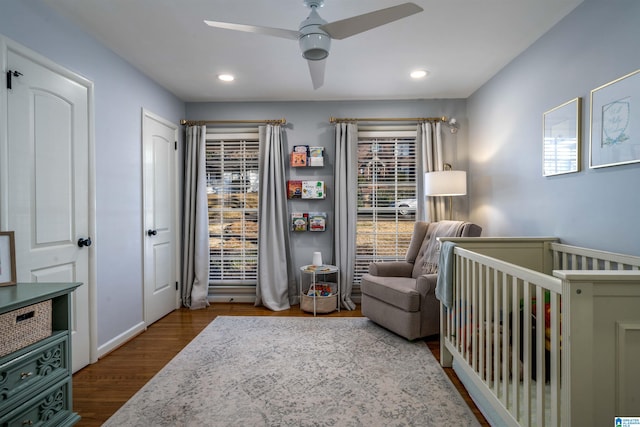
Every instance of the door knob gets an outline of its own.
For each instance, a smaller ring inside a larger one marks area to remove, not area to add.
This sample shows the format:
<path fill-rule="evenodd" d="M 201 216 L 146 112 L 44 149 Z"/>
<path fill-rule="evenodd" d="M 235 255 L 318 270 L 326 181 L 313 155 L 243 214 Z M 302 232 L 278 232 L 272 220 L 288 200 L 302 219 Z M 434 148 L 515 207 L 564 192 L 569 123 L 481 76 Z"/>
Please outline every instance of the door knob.
<path fill-rule="evenodd" d="M 155 230 L 150 229 L 147 231 L 147 235 L 149 236 L 153 236 L 157 235 L 157 231 Z"/>
<path fill-rule="evenodd" d="M 79 248 L 85 247 L 89 247 L 92 243 L 91 238 L 89 237 L 85 239 L 81 238 L 80 238 L 77 243 Z"/>

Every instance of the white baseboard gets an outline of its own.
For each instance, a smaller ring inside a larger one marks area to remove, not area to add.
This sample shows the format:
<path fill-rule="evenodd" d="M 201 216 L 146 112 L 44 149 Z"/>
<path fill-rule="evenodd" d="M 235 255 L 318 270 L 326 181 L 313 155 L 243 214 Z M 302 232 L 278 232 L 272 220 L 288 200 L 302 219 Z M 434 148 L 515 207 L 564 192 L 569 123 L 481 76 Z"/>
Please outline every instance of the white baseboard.
<path fill-rule="evenodd" d="M 256 297 L 255 290 L 255 286 L 218 286 L 218 287 L 209 287 L 208 301 L 211 303 L 255 303 Z M 351 297 L 352 301 L 357 304 L 360 304 L 361 300 L 360 286 L 354 286 Z"/>
<path fill-rule="evenodd" d="M 254 295 L 253 297 L 246 295 L 231 295 L 225 296 L 221 295 L 215 296 L 210 295 L 207 300 L 211 303 L 255 303 L 256 298 Z"/>
<path fill-rule="evenodd" d="M 119 335 L 114 338 L 106 343 L 98 347 L 97 351 L 98 353 L 98 359 L 103 357 L 112 351 L 116 349 L 135 337 L 146 330 L 146 326 L 145 322 L 140 322 L 140 323 Z"/>

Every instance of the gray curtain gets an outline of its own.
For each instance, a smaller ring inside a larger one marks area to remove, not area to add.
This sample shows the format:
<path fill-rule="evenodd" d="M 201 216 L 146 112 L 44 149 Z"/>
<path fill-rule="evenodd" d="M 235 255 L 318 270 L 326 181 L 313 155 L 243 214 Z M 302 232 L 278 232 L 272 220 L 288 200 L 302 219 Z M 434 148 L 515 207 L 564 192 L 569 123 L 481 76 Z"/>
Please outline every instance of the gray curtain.
<path fill-rule="evenodd" d="M 418 124 L 416 140 L 416 147 L 417 185 L 416 192 L 418 201 L 425 201 L 417 204 L 417 220 L 434 222 L 445 219 L 445 202 L 442 197 L 425 197 L 423 181 L 425 172 L 439 171 L 443 170 L 443 156 L 441 130 L 441 123 L 437 122 L 434 124 L 427 122 Z"/>
<path fill-rule="evenodd" d="M 208 307 L 209 240 L 208 223 L 208 206 L 206 176 L 206 126 L 188 126 L 186 130 L 184 159 L 183 242 L 182 301 L 183 305 L 192 309 Z"/>
<path fill-rule="evenodd" d="M 258 276 L 256 290 L 256 306 L 263 305 L 271 310 L 278 311 L 289 309 L 291 305 L 299 303 L 299 299 L 295 277 L 291 262 L 289 239 L 289 217 L 287 208 L 285 162 L 286 155 L 283 145 L 282 131 L 280 125 L 259 126 L 259 199 Z"/>
<path fill-rule="evenodd" d="M 356 306 L 351 299 L 354 273 L 354 264 L 356 252 L 357 201 L 358 147 L 358 131 L 357 124 L 351 123 L 338 123 L 335 127 L 335 149 L 334 194 L 334 263 L 340 270 L 341 292 L 341 306 L 352 311 Z"/>

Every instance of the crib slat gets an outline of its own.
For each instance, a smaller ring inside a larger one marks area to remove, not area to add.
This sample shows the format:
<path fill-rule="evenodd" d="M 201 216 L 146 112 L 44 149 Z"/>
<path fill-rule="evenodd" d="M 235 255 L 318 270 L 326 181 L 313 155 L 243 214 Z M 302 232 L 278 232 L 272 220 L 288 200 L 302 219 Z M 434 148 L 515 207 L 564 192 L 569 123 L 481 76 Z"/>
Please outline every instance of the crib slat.
<path fill-rule="evenodd" d="M 461 305 L 461 282 L 462 274 L 462 258 L 459 256 L 456 257 L 455 267 L 456 271 L 455 275 L 456 279 L 455 284 L 455 293 L 456 297 L 455 299 L 454 328 L 455 334 L 454 341 L 455 347 L 459 353 L 461 352 L 460 343 L 460 339 L 462 326 L 460 321 L 462 308 Z"/>
<path fill-rule="evenodd" d="M 478 371 L 483 381 L 486 381 L 485 374 L 485 352 L 486 348 L 485 341 L 485 327 L 487 319 L 485 314 L 486 304 L 486 298 L 485 290 L 486 286 L 485 277 L 485 272 L 487 268 L 481 264 L 478 264 L 478 328 L 477 326 L 478 335 L 477 339 L 478 345 L 477 349 L 478 359 Z"/>
<path fill-rule="evenodd" d="M 500 304 L 501 276 L 496 268 L 493 275 L 494 276 L 493 291 L 493 321 L 490 326 L 492 328 L 491 341 L 490 345 L 491 349 L 492 359 L 488 359 L 494 363 L 489 363 L 488 376 L 492 380 L 493 391 L 494 395 L 499 396 L 499 391 L 497 378 L 498 374 L 497 347 L 498 328 Z"/>
<path fill-rule="evenodd" d="M 477 299 L 478 284 L 477 275 L 478 263 L 472 261 L 470 274 L 471 278 L 470 282 L 471 304 L 469 308 L 471 316 L 470 325 L 471 351 L 470 351 L 472 360 L 471 363 L 472 369 L 476 372 L 478 372 L 478 355 L 479 351 L 478 342 L 478 334 L 477 332 L 480 327 L 478 312 L 478 297 Z"/>
<path fill-rule="evenodd" d="M 550 329 L 550 396 L 551 411 L 550 418 L 550 425 L 554 427 L 560 426 L 561 417 L 560 406 L 560 356 L 561 346 L 560 335 L 561 327 L 560 322 L 561 304 L 561 299 L 559 293 L 551 292 L 550 301 Z"/>
<path fill-rule="evenodd" d="M 546 379 L 545 364 L 545 350 L 546 346 L 545 335 L 545 295 L 541 286 L 536 286 L 536 348 L 534 349 L 536 352 L 536 401 L 537 405 L 536 412 L 537 425 L 544 425 L 542 421 L 546 420 L 545 407 L 545 383 Z"/>
<path fill-rule="evenodd" d="M 529 281 L 522 281 L 522 287 L 518 287 L 519 292 L 518 299 L 518 307 L 514 307 L 514 329 L 511 333 L 514 335 L 513 346 L 518 349 L 522 348 L 522 361 L 523 365 L 522 386 L 522 400 L 517 413 L 522 413 L 521 425 L 526 426 L 531 425 L 531 387 L 530 382 L 532 366 L 531 365 L 531 351 L 530 347 L 531 341 L 525 337 L 529 337 L 528 331 L 531 331 L 531 289 Z M 515 353 L 513 364 L 513 381 L 520 389 L 517 359 L 520 355 Z M 519 306 L 522 300 L 522 308 L 520 311 Z M 520 312 L 522 312 L 522 321 L 520 318 Z M 520 331 L 525 331 L 524 334 Z"/>
<path fill-rule="evenodd" d="M 471 342 L 470 340 L 471 328 L 471 315 L 470 292 L 471 285 L 470 281 L 471 279 L 470 268 L 471 260 L 467 259 L 465 261 L 465 275 L 464 273 L 465 281 L 464 300 L 465 312 L 464 319 L 465 323 L 464 332 L 464 357 L 470 365 L 470 355 L 469 351 Z"/>
<path fill-rule="evenodd" d="M 501 349 L 500 333 L 498 321 L 495 321 L 494 330 L 494 341 L 495 349 L 494 353 L 496 356 L 494 359 L 495 373 L 495 381 L 500 384 L 501 400 L 505 407 L 509 408 L 508 403 L 508 392 L 505 381 L 506 373 L 503 369 L 499 359 L 503 356 L 498 356 L 502 354 Z M 503 273 L 502 284 L 501 313 L 508 313 L 508 300 L 509 282 L 507 273 Z"/>
<path fill-rule="evenodd" d="M 504 379 L 507 383 L 511 385 L 511 406 L 510 408 L 513 416 L 517 419 L 519 410 L 521 404 L 520 393 L 520 388 L 517 381 L 511 381 L 512 361 L 512 348 L 520 348 L 520 341 L 519 333 L 513 331 L 519 331 L 520 323 L 519 316 L 513 314 L 519 313 L 519 302 L 521 298 L 521 289 L 518 285 L 518 281 L 516 277 L 511 276 L 511 306 L 508 311 L 505 311 L 505 320 L 503 321 L 502 352 L 503 356 L 502 363 L 503 367 Z M 506 312 L 512 317 L 512 325 L 508 325 Z M 509 342 L 509 337 L 511 337 L 512 343 Z"/>

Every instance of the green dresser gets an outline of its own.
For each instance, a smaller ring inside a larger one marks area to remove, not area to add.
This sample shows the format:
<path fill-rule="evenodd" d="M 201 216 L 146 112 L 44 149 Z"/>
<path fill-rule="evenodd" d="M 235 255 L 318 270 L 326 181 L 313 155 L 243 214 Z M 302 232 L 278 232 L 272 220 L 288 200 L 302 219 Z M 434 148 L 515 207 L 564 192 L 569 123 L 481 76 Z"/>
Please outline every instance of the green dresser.
<path fill-rule="evenodd" d="M 0 427 L 27 426 L 71 426 L 81 418 L 72 410 L 71 326 L 71 292 L 82 283 L 19 283 L 13 286 L 0 287 L 0 354 L 12 351 L 0 357 Z M 31 338 L 36 341 L 14 350 L 9 344 L 13 341 L 29 343 Z M 41 328 L 43 317 L 50 328 L 42 338 L 42 332 L 45 328 Z M 37 332 L 32 331 L 37 324 Z"/>

